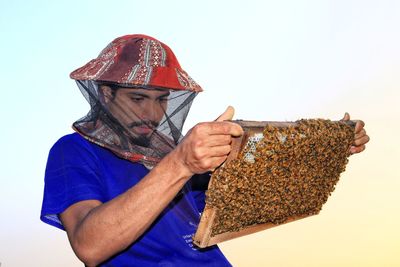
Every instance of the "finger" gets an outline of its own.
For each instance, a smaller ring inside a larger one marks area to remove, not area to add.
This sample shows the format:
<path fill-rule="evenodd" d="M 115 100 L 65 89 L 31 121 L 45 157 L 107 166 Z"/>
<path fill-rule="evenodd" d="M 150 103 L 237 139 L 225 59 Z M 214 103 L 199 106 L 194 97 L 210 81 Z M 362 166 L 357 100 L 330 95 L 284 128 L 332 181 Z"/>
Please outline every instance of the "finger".
<path fill-rule="evenodd" d="M 243 134 L 243 130 L 241 126 L 236 123 L 223 121 L 225 122 L 215 122 L 209 123 L 209 127 L 208 132 L 209 135 L 223 135 L 240 136 Z"/>
<path fill-rule="evenodd" d="M 365 129 L 362 129 L 359 133 L 355 134 L 355 139 L 358 139 L 366 135 L 366 133 Z"/>
<path fill-rule="evenodd" d="M 229 135 L 211 135 L 205 140 L 204 145 L 209 147 L 226 145 L 230 145 L 232 141 L 232 137 Z"/>
<path fill-rule="evenodd" d="M 212 171 L 213 171 L 225 162 L 227 158 L 227 156 L 223 156 L 221 157 L 216 157 L 212 158 L 212 165 L 213 167 L 209 170 Z"/>
<path fill-rule="evenodd" d="M 360 146 L 357 147 L 353 146 L 350 148 L 350 153 L 353 154 L 359 153 L 365 150 L 366 146 L 364 145 Z"/>
<path fill-rule="evenodd" d="M 231 149 L 231 146 L 229 145 L 226 145 L 222 146 L 218 146 L 210 147 L 209 150 L 209 156 L 212 157 L 217 157 L 226 156 L 230 153 Z"/>
<path fill-rule="evenodd" d="M 211 170 L 211 171 L 215 170 L 215 168 L 219 167 L 227 158 L 227 156 L 219 156 L 217 157 L 213 157 L 207 158 L 207 159 L 200 162 L 198 162 L 197 167 L 202 170 L 202 172 L 208 171 Z"/>
<path fill-rule="evenodd" d="M 364 128 L 365 124 L 362 120 L 357 120 L 356 122 L 355 131 L 356 135 L 358 133 Z"/>
<path fill-rule="evenodd" d="M 370 139 L 368 135 L 366 135 L 362 137 L 358 139 L 357 138 L 354 142 L 354 145 L 357 146 L 365 145 Z"/>
<path fill-rule="evenodd" d="M 215 121 L 219 121 L 232 120 L 233 117 L 235 112 L 234 108 L 232 106 L 228 106 L 224 113 L 219 116 Z"/>
<path fill-rule="evenodd" d="M 208 162 L 211 158 L 216 157 L 224 156 L 229 154 L 231 150 L 231 145 L 222 145 L 224 146 L 220 146 L 208 147 L 204 146 L 196 148 L 193 155 L 195 159 L 195 160 L 203 162 Z"/>
<path fill-rule="evenodd" d="M 344 117 L 340 120 L 342 121 L 346 121 L 350 120 L 350 116 L 348 112 L 345 112 Z"/>

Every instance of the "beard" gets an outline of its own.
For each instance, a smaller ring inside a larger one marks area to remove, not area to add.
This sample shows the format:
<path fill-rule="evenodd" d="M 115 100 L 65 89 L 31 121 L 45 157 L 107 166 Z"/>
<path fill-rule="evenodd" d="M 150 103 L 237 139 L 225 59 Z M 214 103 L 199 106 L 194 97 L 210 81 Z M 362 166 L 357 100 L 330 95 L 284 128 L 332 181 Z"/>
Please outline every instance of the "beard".
<path fill-rule="evenodd" d="M 138 122 L 133 122 L 129 124 L 128 123 L 128 127 L 132 132 L 132 134 L 130 138 L 132 143 L 144 147 L 149 147 L 150 145 L 151 140 L 152 136 L 156 130 L 158 123 L 154 121 L 136 121 Z M 152 130 L 147 134 L 141 133 L 135 133 L 135 127 L 146 127 Z"/>
<path fill-rule="evenodd" d="M 136 145 L 144 147 L 149 147 L 152 133 L 150 136 L 133 136 L 130 138 L 132 143 L 136 144 Z"/>

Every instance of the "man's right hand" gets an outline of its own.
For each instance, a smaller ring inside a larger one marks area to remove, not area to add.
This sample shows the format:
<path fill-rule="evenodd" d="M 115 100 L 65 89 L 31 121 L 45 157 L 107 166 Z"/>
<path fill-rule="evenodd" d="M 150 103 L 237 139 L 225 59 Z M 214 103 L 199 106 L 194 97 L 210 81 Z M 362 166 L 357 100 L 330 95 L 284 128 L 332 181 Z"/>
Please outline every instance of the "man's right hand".
<path fill-rule="evenodd" d="M 233 107 L 229 106 L 223 114 L 219 116 L 217 120 L 213 122 L 206 122 L 200 123 L 193 127 L 173 152 L 181 166 L 185 169 L 186 174 L 189 176 L 206 172 L 214 169 L 222 164 L 226 159 L 231 150 L 232 137 L 237 137 L 243 135 L 243 130 L 241 126 L 235 123 L 226 121 L 233 119 L 234 111 Z"/>

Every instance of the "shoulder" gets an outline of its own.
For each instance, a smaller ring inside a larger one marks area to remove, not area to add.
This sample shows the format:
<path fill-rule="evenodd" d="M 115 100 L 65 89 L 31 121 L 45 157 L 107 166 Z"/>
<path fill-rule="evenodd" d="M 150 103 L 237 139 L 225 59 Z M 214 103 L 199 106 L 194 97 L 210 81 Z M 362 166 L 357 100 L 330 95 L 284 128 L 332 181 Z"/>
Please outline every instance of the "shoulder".
<path fill-rule="evenodd" d="M 96 162 L 98 159 L 95 146 L 98 145 L 93 144 L 77 133 L 73 133 L 64 136 L 59 139 L 51 148 L 48 157 L 48 163 L 49 167 L 53 165 L 58 166 L 61 164 L 80 164 L 91 162 Z"/>
<path fill-rule="evenodd" d="M 56 141 L 52 148 L 52 149 L 62 147 L 77 146 L 89 146 L 89 141 L 87 140 L 79 134 L 77 133 L 72 133 L 63 136 Z"/>
<path fill-rule="evenodd" d="M 61 137 L 61 138 L 57 140 L 50 150 L 50 153 L 60 151 L 81 151 L 79 152 L 88 151 L 93 151 L 93 147 L 94 145 L 79 134 L 77 133 L 73 133 Z"/>

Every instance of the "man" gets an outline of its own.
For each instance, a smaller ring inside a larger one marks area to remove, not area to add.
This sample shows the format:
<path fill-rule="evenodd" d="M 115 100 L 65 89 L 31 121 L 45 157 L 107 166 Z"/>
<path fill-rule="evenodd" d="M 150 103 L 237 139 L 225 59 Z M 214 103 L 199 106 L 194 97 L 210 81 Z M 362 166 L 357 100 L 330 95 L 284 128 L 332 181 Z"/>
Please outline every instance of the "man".
<path fill-rule="evenodd" d="M 73 125 L 77 133 L 65 136 L 58 141 L 50 151 L 45 178 L 45 188 L 41 219 L 45 222 L 65 230 L 76 255 L 88 266 L 231 266 L 216 245 L 204 250 L 193 247 L 191 238 L 196 230 L 204 204 L 204 180 L 209 177 L 200 175 L 214 169 L 224 162 L 231 149 L 230 145 L 233 137 L 240 136 L 243 132 L 240 126 L 229 121 L 233 116 L 233 108 L 229 107 L 216 121 L 196 124 L 183 139 L 181 130 L 192 101 L 201 88 L 181 67 L 170 48 L 152 37 L 141 35 L 128 35 L 116 39 L 101 52 L 99 56 L 71 74 L 91 105 L 91 112 Z M 350 149 L 352 153 L 362 152 L 368 139 L 360 120 L 356 125 L 354 146 Z M 350 119 L 347 113 L 344 119 Z"/>

